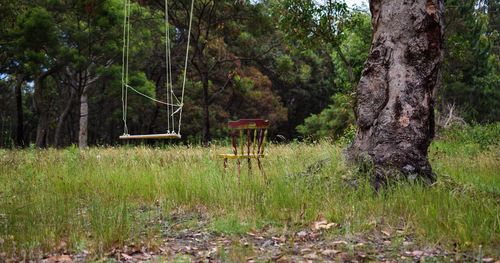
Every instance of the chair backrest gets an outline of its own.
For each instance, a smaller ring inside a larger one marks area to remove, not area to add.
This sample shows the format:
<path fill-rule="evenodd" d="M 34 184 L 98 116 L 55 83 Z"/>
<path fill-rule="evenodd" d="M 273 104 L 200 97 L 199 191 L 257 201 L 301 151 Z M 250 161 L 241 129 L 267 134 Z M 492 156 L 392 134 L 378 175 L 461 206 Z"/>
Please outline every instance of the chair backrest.
<path fill-rule="evenodd" d="M 262 119 L 242 119 L 235 121 L 229 121 L 228 126 L 231 131 L 232 145 L 234 155 L 263 155 L 266 142 L 269 125 L 269 121 Z"/>

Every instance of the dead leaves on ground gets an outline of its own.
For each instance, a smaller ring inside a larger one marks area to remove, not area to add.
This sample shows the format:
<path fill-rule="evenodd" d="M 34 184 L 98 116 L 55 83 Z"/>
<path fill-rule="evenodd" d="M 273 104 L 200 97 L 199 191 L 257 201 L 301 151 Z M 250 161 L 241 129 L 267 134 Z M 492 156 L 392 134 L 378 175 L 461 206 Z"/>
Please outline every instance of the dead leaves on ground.
<path fill-rule="evenodd" d="M 52 256 L 44 260 L 43 261 L 43 262 L 48 263 L 68 263 L 73 262 L 73 260 L 71 256 L 67 255 L 58 255 L 56 256 Z"/>
<path fill-rule="evenodd" d="M 400 229 L 381 229 L 370 234 L 358 235 L 349 234 L 343 235 L 328 231 L 341 229 L 339 225 L 320 217 L 307 228 L 300 230 L 279 229 L 268 227 L 261 230 L 253 230 L 241 235 L 224 236 L 213 233 L 206 229 L 206 223 L 200 223 L 197 229 L 183 229 L 171 230 L 158 240 L 154 248 L 144 243 L 112 249 L 103 260 L 110 258 L 117 262 L 169 262 L 181 259 L 188 262 L 336 262 L 368 262 L 372 261 L 381 262 L 420 261 L 434 260 L 447 261 L 456 259 L 457 255 L 437 247 L 421 249 L 415 246 L 410 236 Z M 66 262 L 84 262 L 94 258 L 87 253 L 74 255 L 68 255 L 66 242 L 61 242 L 57 248 L 59 255 L 46 256 L 42 262 L 51 263 Z M 492 257 L 484 257 L 481 261 L 499 263 Z M 458 255 L 467 261 L 464 255 Z"/>

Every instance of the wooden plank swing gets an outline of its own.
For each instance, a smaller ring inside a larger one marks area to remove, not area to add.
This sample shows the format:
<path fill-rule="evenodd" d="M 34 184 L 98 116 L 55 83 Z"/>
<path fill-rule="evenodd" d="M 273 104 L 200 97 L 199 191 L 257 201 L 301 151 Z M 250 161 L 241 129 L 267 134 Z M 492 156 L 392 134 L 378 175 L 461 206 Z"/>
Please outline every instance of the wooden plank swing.
<path fill-rule="evenodd" d="M 192 26 L 193 18 L 194 4 L 195 0 L 191 0 L 191 4 L 189 18 L 189 26 L 188 30 L 183 73 L 181 96 L 178 98 L 174 92 L 172 66 L 171 45 L 169 15 L 169 0 L 165 0 L 165 23 L 166 27 L 165 32 L 165 51 L 166 101 L 159 100 L 154 97 L 144 93 L 129 84 L 129 65 L 131 18 L 131 0 L 124 0 L 123 36 L 122 93 L 122 111 L 124 128 L 123 135 L 118 138 L 122 140 L 141 139 L 181 139 L 181 128 L 183 108 L 189 57 L 189 50 Z M 127 123 L 128 95 L 129 91 L 155 102 L 166 106 L 167 114 L 167 133 L 130 135 Z"/>
<path fill-rule="evenodd" d="M 133 139 L 181 139 L 181 135 L 177 134 L 170 134 L 166 133 L 168 134 L 155 134 L 137 135 L 123 135 L 118 138 L 124 140 Z"/>

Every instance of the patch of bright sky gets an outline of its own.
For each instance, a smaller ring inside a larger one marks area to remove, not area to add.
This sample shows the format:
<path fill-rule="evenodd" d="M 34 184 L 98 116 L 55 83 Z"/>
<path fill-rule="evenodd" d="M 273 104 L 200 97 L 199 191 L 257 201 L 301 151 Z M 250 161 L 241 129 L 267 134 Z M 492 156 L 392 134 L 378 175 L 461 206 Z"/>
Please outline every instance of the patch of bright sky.
<path fill-rule="evenodd" d="M 368 0 L 345 0 L 345 1 L 349 7 L 353 8 L 356 7 L 360 7 L 364 9 L 368 9 Z"/>
<path fill-rule="evenodd" d="M 347 5 L 351 8 L 360 8 L 364 10 L 368 10 L 368 0 L 344 0 Z M 317 2 L 321 3 L 325 1 L 326 0 L 317 0 Z M 338 0 L 338 2 L 341 2 L 343 0 Z"/>
<path fill-rule="evenodd" d="M 366 0 L 345 0 L 346 3 L 351 7 L 357 5 L 357 6 L 361 6 L 365 5 L 368 6 L 368 1 Z"/>

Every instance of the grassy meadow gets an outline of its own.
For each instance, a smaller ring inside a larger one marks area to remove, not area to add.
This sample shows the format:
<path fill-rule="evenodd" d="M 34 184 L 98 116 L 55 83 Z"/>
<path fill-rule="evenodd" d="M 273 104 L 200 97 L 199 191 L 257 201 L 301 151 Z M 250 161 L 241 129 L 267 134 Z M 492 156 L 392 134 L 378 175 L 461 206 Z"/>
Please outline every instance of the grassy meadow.
<path fill-rule="evenodd" d="M 345 144 L 326 141 L 305 143 L 271 144 L 263 162 L 267 181 L 260 175 L 255 163 L 252 174 L 248 174 L 246 162 L 243 163 L 241 181 L 238 186 L 234 162 L 230 162 L 230 168 L 224 176 L 222 160 L 217 158 L 217 154 L 227 152 L 228 148 L 220 145 L 209 148 L 178 146 L 156 148 L 141 146 L 127 146 L 111 148 L 93 148 L 83 151 L 73 148 L 61 150 L 0 150 L 0 251 L 6 258 L 16 254 L 30 257 L 35 254 L 53 252 L 63 242 L 74 252 L 85 250 L 97 257 L 104 255 L 113 247 L 142 241 L 152 246 L 171 226 L 174 214 L 202 214 L 209 219 L 211 232 L 237 235 L 265 227 L 300 229 L 323 217 L 338 226 L 327 231 L 334 237 L 354 234 L 369 235 L 375 230 L 402 231 L 413 236 L 416 242 L 428 246 L 439 245 L 458 251 L 480 251 L 498 258 L 500 249 L 500 166 L 499 125 L 470 127 L 462 131 L 456 130 L 440 135 L 430 148 L 430 159 L 439 179 L 431 188 L 409 183 L 392 186 L 376 194 L 358 172 L 344 165 L 342 154 Z M 330 159 L 318 172 L 303 173 L 309 165 L 324 159 Z M 356 186 L 350 182 L 357 177 Z"/>

